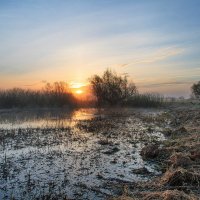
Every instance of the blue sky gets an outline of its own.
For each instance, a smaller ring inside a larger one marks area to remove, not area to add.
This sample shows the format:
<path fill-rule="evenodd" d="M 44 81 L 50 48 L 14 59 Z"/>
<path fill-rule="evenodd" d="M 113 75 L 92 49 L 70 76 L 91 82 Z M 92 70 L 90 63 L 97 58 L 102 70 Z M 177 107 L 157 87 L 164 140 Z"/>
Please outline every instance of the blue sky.
<path fill-rule="evenodd" d="M 72 82 L 87 82 L 87 78 L 96 73 L 100 74 L 108 67 L 122 74 L 127 73 L 142 92 L 159 92 L 168 95 L 179 96 L 183 95 L 188 96 L 190 92 L 190 85 L 200 79 L 200 0 L 194 0 L 109 0 L 11 0 L 0 0 L 0 88 L 21 87 L 26 87 L 29 85 L 40 87 L 47 81 L 53 82 L 58 80 Z"/>

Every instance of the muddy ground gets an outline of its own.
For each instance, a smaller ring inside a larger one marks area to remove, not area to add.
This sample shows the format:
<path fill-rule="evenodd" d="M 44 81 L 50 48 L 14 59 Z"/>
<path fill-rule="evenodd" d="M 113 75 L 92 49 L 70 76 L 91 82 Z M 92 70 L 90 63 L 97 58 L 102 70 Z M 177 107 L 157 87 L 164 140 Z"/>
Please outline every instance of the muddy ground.
<path fill-rule="evenodd" d="M 197 199 L 200 195 L 200 140 L 199 136 L 200 126 L 200 109 L 193 106 L 175 106 L 159 109 L 118 109 L 111 110 L 105 109 L 100 111 L 92 110 L 83 110 L 80 112 L 70 113 L 70 119 L 48 115 L 48 120 L 35 117 L 25 121 L 23 112 L 14 116 L 22 121 L 12 119 L 12 124 L 8 118 L 9 114 L 5 113 L 1 116 L 0 143 L 0 199 L 100 199 L 174 199 Z"/>
<path fill-rule="evenodd" d="M 196 200 L 200 199 L 200 110 L 199 106 L 189 105 L 178 105 L 167 108 L 167 111 L 154 118 L 147 118 L 146 120 L 150 122 L 154 121 L 161 123 L 165 122 L 166 120 L 170 122 L 168 127 L 163 132 L 167 139 L 158 143 L 153 142 L 143 147 L 140 153 L 143 159 L 152 162 L 159 162 L 162 169 L 162 174 L 146 182 L 139 182 L 132 184 L 123 184 L 124 190 L 123 194 L 117 197 L 109 198 L 115 200 L 131 200 L 135 199 L 152 200 Z"/>

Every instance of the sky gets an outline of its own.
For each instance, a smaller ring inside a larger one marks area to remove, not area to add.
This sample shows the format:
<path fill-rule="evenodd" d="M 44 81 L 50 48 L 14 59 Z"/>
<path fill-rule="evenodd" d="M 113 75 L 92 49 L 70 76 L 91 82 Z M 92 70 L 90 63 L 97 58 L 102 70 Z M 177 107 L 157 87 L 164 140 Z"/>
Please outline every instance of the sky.
<path fill-rule="evenodd" d="M 105 69 L 109 68 L 122 75 L 126 74 L 136 85 L 141 92 L 158 92 L 167 96 L 183 96 L 188 97 L 190 94 L 190 88 L 193 83 L 200 80 L 200 0 L 194 0 L 94 0 L 0 0 L 0 88 L 3 89 L 15 87 L 30 88 L 30 89 L 43 87 L 46 82 L 65 81 L 72 85 L 83 84 L 87 84 L 88 78 L 95 74 L 102 74 Z"/>

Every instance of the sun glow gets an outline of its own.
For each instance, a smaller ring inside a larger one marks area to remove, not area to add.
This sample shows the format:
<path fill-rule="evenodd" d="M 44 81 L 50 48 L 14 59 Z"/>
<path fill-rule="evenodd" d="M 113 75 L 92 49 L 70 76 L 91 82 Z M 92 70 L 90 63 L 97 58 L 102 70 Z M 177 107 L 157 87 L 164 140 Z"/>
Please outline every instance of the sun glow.
<path fill-rule="evenodd" d="M 80 82 L 72 81 L 69 86 L 69 88 L 72 94 L 78 99 L 85 100 L 89 98 L 92 98 L 92 94 L 90 86 L 91 85 L 87 82 Z"/>
<path fill-rule="evenodd" d="M 86 95 L 87 87 L 88 84 L 86 83 L 72 81 L 70 84 L 70 88 L 73 94 L 77 96 L 77 97 L 81 97 L 82 98 Z"/>
<path fill-rule="evenodd" d="M 82 94 L 83 92 L 83 91 L 79 89 L 74 92 L 77 94 Z"/>
<path fill-rule="evenodd" d="M 77 89 L 81 88 L 82 87 L 86 86 L 86 84 L 85 83 L 77 82 L 71 82 L 70 87 L 70 88 Z"/>

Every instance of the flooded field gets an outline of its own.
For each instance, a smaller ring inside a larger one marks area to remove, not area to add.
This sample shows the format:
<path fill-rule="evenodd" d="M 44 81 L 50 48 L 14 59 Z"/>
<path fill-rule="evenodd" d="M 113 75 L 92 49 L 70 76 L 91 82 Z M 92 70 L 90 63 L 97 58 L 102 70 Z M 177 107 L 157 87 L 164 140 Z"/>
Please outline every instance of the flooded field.
<path fill-rule="evenodd" d="M 74 111 L 54 110 L 48 111 L 49 110 L 0 111 L 0 199 L 53 199 L 54 197 L 62 199 L 105 199 L 110 196 L 119 195 L 122 191 L 121 184 L 129 182 L 134 183 L 140 181 L 146 181 L 162 173 L 155 162 L 145 162 L 140 155 L 141 148 L 150 142 L 164 141 L 165 138 L 162 133 L 168 122 L 159 124 L 156 120 L 163 111 L 152 110 L 126 109 L 99 110 L 93 109 L 81 109 Z"/>

